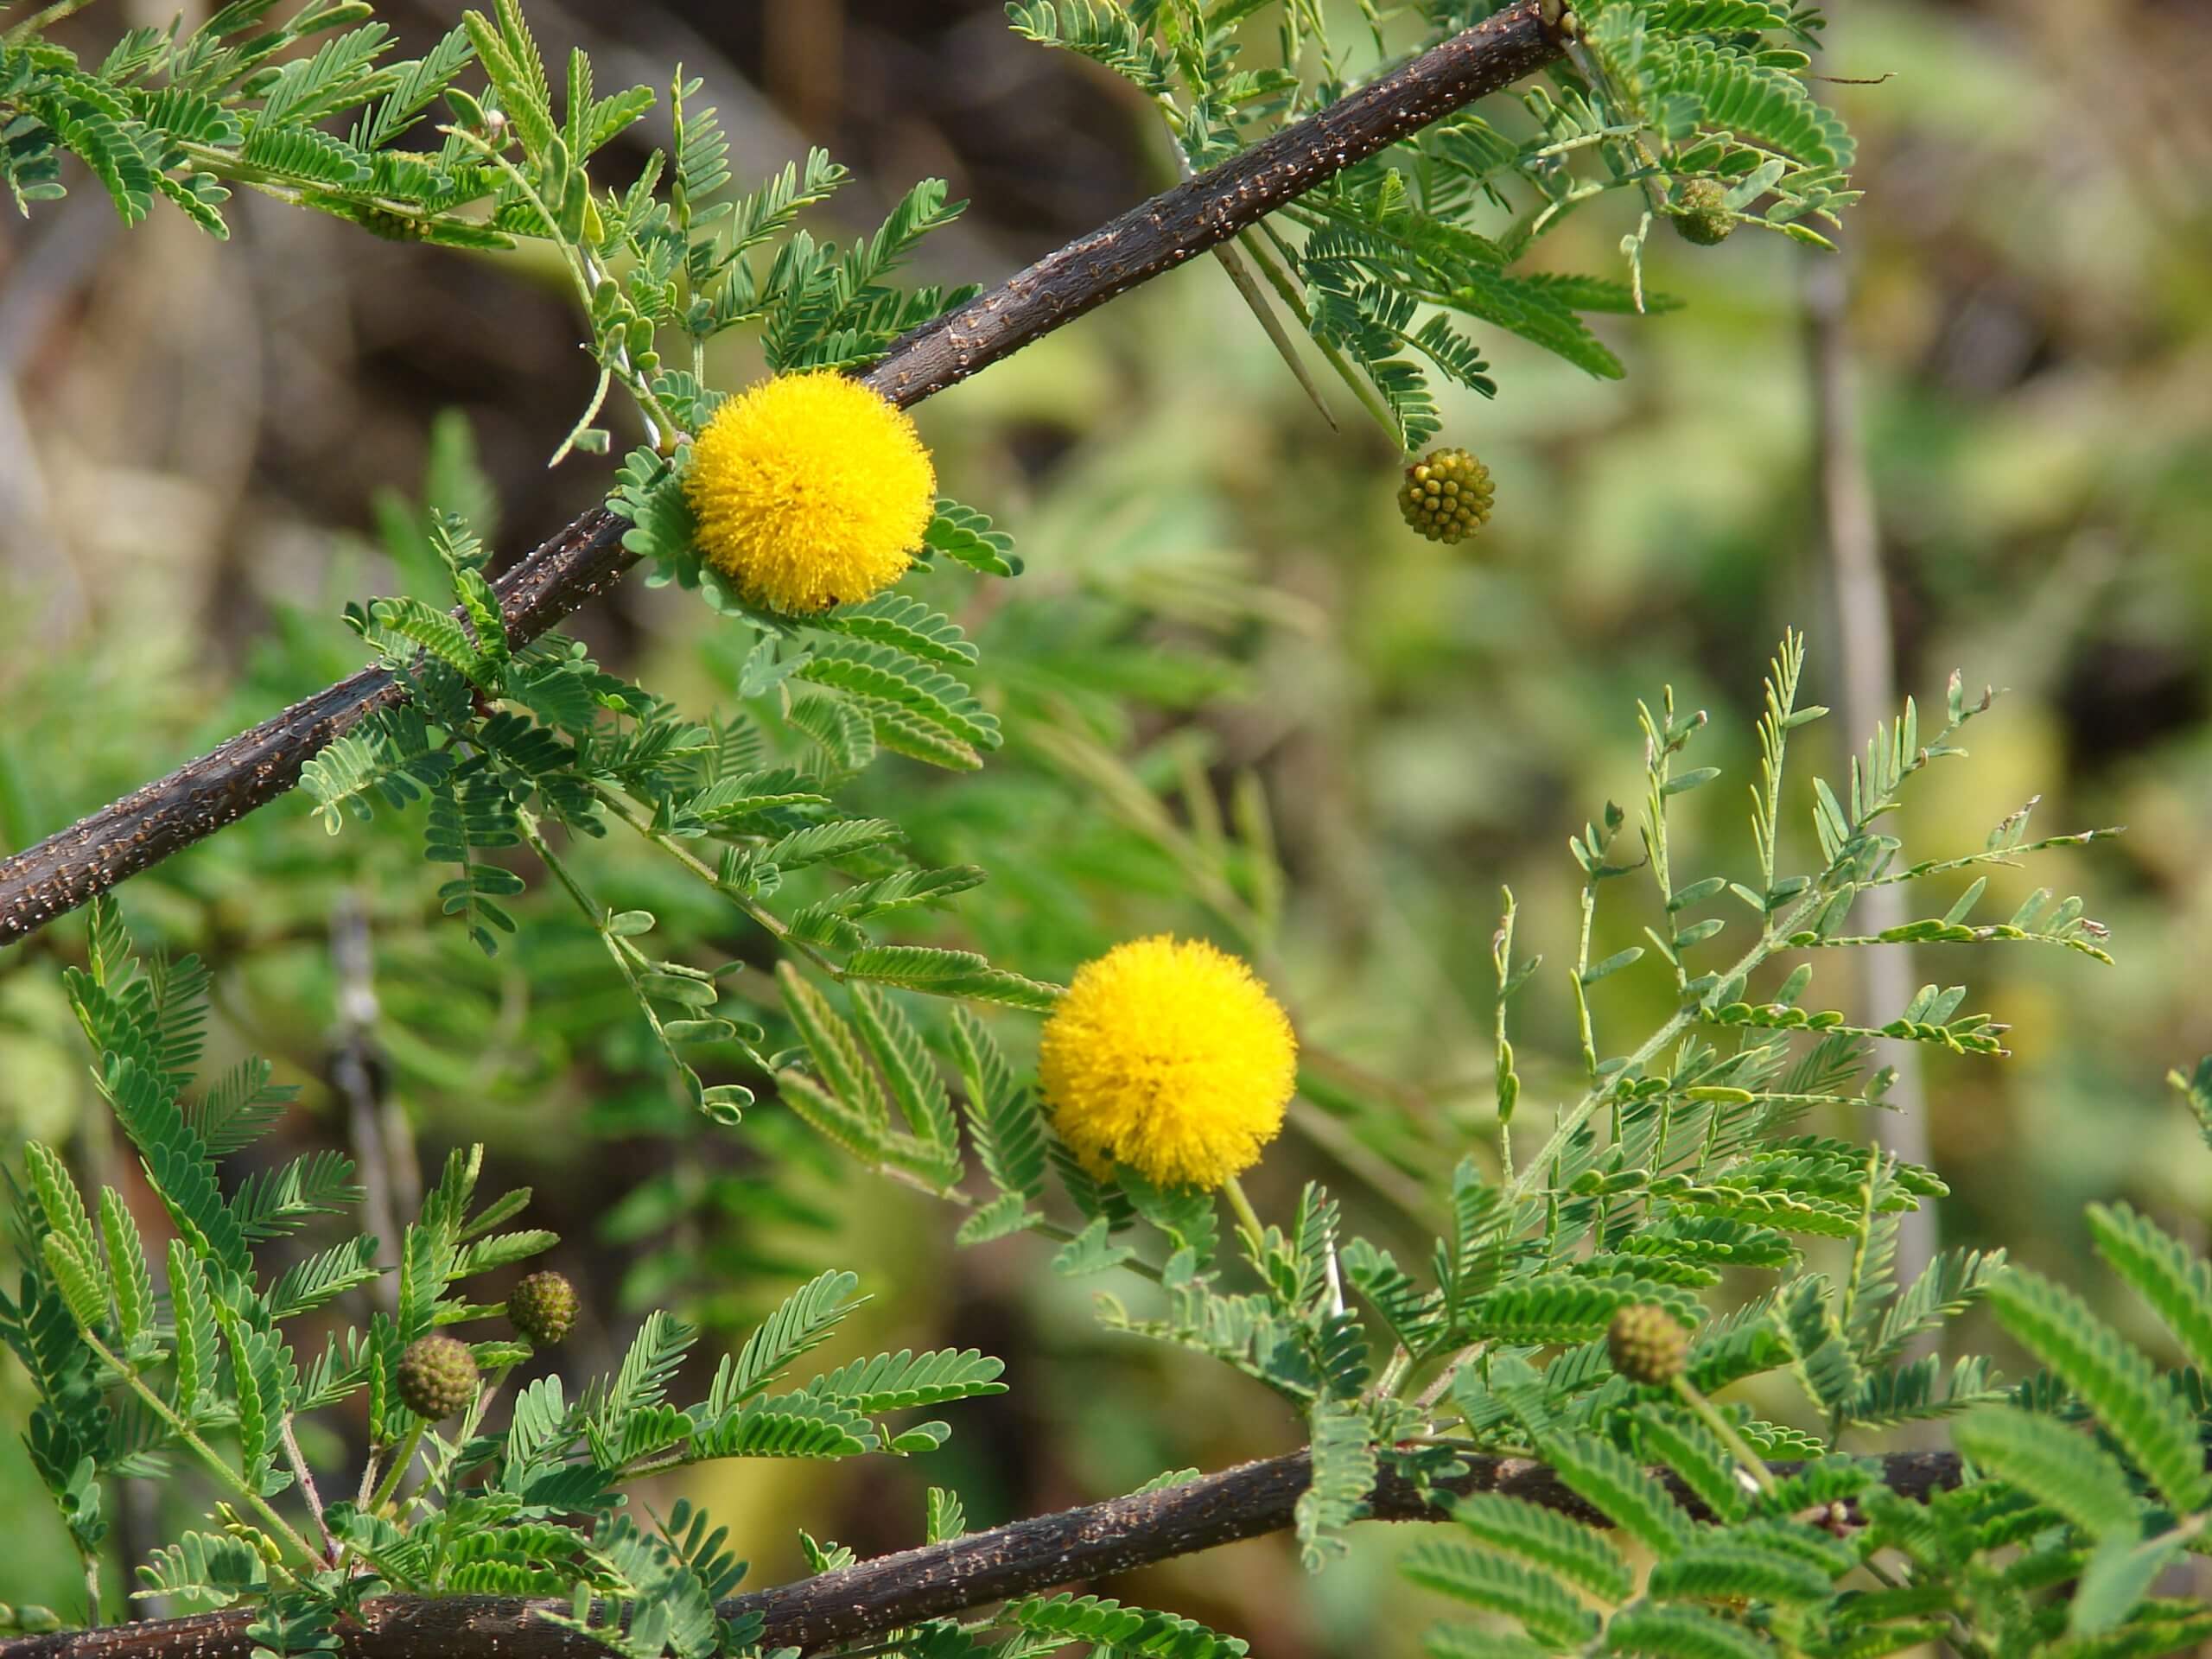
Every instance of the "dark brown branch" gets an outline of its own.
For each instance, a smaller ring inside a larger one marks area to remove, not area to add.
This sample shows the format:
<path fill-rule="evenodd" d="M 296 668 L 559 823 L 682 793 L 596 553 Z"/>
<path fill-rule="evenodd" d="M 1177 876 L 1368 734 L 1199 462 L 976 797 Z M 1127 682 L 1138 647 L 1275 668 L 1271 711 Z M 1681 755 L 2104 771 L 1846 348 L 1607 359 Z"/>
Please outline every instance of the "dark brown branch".
<path fill-rule="evenodd" d="M 1162 1491 L 1122 1497 L 864 1561 L 811 1579 L 732 1599 L 719 1610 L 728 1618 L 760 1615 L 762 1647 L 819 1648 L 1038 1592 L 1099 1579 L 1170 1558 L 1289 1528 L 1310 1471 L 1302 1452 L 1252 1463 Z M 568 1611 L 569 1604 L 470 1595 L 463 1598 L 390 1597 L 365 1603 L 366 1622 L 340 1626 L 341 1652 L 352 1659 L 569 1659 L 597 1646 L 537 1615 Z M 248 1659 L 247 1614 L 237 1611 L 0 1642 L 0 1659 Z M 1477 1457 L 1453 1491 L 1502 1492 L 1602 1525 L 1605 1518 L 1564 1486 L 1548 1466 L 1527 1459 Z M 1954 1453 L 1908 1452 L 1884 1459 L 1884 1479 L 1891 1490 L 1918 1501 L 1958 1484 L 1961 1465 Z M 1407 1482 L 1389 1478 L 1371 1496 L 1373 1515 L 1388 1520 L 1433 1520 L 1440 1517 Z M 1657 1471 L 1687 1510 L 1704 1513 L 1679 1478 Z M 1802 1465 L 1773 1465 L 1784 1476 Z"/>
<path fill-rule="evenodd" d="M 1345 167 L 1553 60 L 1561 48 L 1539 20 L 1536 0 L 1522 0 L 1398 70 L 1209 172 L 1165 192 L 1022 271 L 967 306 L 902 338 L 865 379 L 896 404 L 908 406 L 965 378 L 1105 302 L 1224 241 Z M 16 941 L 293 788 L 307 760 L 396 692 L 387 674 L 365 669 L 0 864 L 0 948 Z M 499 583 L 509 632 L 518 645 L 535 638 L 617 581 L 634 559 L 620 547 L 623 522 L 596 508 L 536 550 Z"/>
<path fill-rule="evenodd" d="M 361 670 L 18 855 L 0 861 L 0 948 L 15 942 L 292 789 L 307 762 L 372 710 L 397 701 L 397 690 L 389 673 L 372 668 Z M 594 509 L 535 552 L 499 584 L 510 635 L 518 644 L 534 638 L 616 581 L 634 560 L 620 545 L 626 524 L 602 509 Z"/>

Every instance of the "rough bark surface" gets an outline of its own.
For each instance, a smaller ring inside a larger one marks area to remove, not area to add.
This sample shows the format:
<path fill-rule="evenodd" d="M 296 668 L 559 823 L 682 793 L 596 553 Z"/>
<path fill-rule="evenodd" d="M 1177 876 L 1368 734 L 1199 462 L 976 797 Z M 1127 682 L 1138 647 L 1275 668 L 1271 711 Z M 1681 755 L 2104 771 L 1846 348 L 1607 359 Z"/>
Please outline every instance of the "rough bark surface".
<path fill-rule="evenodd" d="M 1251 1463 L 1160 1491 L 1117 1498 L 856 1563 L 805 1580 L 734 1598 L 720 1607 L 724 1618 L 762 1617 L 761 1646 L 815 1649 L 1026 1594 L 1086 1582 L 1158 1561 L 1291 1527 L 1311 1470 L 1304 1452 Z M 569 1604 L 474 1596 L 384 1599 L 365 1603 L 366 1622 L 340 1627 L 341 1651 L 351 1659 L 551 1659 L 601 1650 L 598 1644 L 538 1615 L 567 1611 Z M 250 1659 L 245 1613 L 229 1611 L 0 1642 L 0 1659 Z M 1602 1525 L 1605 1518 L 1565 1486 L 1549 1467 L 1529 1459 L 1474 1457 L 1454 1492 L 1498 1491 Z M 1953 1453 L 1913 1452 L 1883 1459 L 1884 1481 L 1895 1491 L 1919 1501 L 1958 1484 L 1960 1462 Z M 1388 1520 L 1435 1520 L 1442 1517 L 1408 1483 L 1389 1477 L 1370 1496 L 1373 1516 Z M 1655 1470 L 1688 1511 L 1705 1512 L 1676 1476 Z M 1787 1477 L 1802 1465 L 1780 1462 L 1773 1470 Z"/>

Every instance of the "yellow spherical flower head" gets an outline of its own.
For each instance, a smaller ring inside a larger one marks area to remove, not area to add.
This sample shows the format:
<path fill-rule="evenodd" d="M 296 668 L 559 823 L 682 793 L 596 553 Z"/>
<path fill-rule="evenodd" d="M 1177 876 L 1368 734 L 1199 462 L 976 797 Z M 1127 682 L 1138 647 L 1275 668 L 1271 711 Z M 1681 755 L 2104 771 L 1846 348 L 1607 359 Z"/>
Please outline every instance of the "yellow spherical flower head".
<path fill-rule="evenodd" d="M 832 370 L 770 378 L 724 402 L 696 437 L 683 488 L 697 523 L 698 548 L 708 564 L 728 577 L 746 602 L 782 613 L 805 614 L 868 598 L 905 573 L 932 518 L 937 486 L 933 466 L 910 417 L 867 386 Z"/>
<path fill-rule="evenodd" d="M 1201 941 L 1179 942 L 1165 936 L 1126 943 L 1081 967 L 1042 1032 L 1039 1076 L 1057 1131 L 1090 1173 L 1103 1179 L 1118 1160 L 1161 1185 L 1217 1188 L 1255 1161 L 1279 1130 L 1296 1081 L 1296 1041 L 1286 1014 L 1243 963 Z"/>

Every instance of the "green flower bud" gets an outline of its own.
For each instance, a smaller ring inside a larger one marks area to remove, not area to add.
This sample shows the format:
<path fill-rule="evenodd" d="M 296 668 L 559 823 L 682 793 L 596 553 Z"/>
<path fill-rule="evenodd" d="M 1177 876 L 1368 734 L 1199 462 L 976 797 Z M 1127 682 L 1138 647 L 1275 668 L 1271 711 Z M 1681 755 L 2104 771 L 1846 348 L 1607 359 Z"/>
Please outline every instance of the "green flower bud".
<path fill-rule="evenodd" d="M 518 1333 L 536 1346 L 556 1345 L 574 1329 L 580 1305 L 578 1295 L 570 1281 L 556 1271 L 540 1271 L 526 1276 L 513 1287 L 506 1304 L 507 1316 Z"/>
<path fill-rule="evenodd" d="M 1439 448 L 1409 465 L 1396 499 L 1407 524 L 1429 539 L 1452 545 L 1478 531 L 1490 519 L 1494 488 L 1489 469 L 1465 448 Z"/>
<path fill-rule="evenodd" d="M 411 1410 L 431 1421 L 442 1421 L 461 1410 L 474 1398 L 480 1378 L 478 1364 L 467 1344 L 440 1334 L 421 1338 L 405 1350 L 397 1366 L 397 1388 L 401 1400 Z"/>
<path fill-rule="evenodd" d="M 1727 190 L 1719 181 L 1709 179 L 1695 179 L 1683 185 L 1676 199 L 1673 224 L 1680 237 L 1697 245 L 1715 245 L 1732 233 L 1737 217 L 1726 202 Z"/>
<path fill-rule="evenodd" d="M 1609 1354 L 1615 1370 L 1631 1382 L 1650 1385 L 1666 1385 L 1684 1374 L 1689 1342 L 1687 1332 L 1669 1310 L 1655 1304 L 1638 1304 L 1622 1308 L 1613 1316 L 1607 1338 Z"/>

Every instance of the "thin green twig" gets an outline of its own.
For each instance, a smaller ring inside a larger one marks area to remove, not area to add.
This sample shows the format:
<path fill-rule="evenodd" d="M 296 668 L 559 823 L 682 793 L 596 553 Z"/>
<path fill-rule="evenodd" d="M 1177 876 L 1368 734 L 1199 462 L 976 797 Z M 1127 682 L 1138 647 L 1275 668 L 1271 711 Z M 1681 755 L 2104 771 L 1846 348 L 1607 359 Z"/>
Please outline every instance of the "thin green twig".
<path fill-rule="evenodd" d="M 185 1420 L 133 1370 L 111 1352 L 93 1333 L 79 1325 L 81 1338 L 98 1359 L 118 1374 L 162 1423 L 228 1488 L 245 1501 L 264 1520 L 296 1549 L 305 1561 L 319 1564 L 321 1559 L 315 1548 L 245 1481 L 244 1478 L 201 1439 Z"/>
<path fill-rule="evenodd" d="M 808 941 L 793 937 L 785 923 L 752 898 L 725 883 L 718 874 L 677 840 L 639 815 L 627 797 L 598 779 L 589 783 L 594 795 L 620 821 L 728 900 L 782 946 L 797 951 L 834 980 L 842 982 L 845 977 L 842 967 Z"/>

